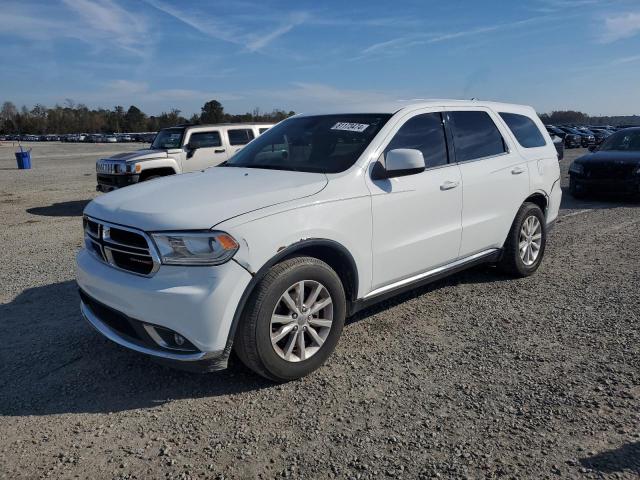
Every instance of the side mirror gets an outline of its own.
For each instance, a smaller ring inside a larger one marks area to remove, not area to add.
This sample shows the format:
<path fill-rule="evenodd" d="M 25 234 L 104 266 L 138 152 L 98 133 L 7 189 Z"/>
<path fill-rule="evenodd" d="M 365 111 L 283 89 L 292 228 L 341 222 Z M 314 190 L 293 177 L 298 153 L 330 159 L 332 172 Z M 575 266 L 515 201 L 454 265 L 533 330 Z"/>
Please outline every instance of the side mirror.
<path fill-rule="evenodd" d="M 199 147 L 198 145 L 192 144 L 190 143 L 185 146 L 186 152 L 186 156 L 187 158 L 191 158 L 195 152 Z"/>
<path fill-rule="evenodd" d="M 385 158 L 384 177 L 387 178 L 397 177 L 415 174 L 419 173 L 425 170 L 426 166 L 424 157 L 421 151 L 416 149 L 394 149 L 386 153 Z"/>

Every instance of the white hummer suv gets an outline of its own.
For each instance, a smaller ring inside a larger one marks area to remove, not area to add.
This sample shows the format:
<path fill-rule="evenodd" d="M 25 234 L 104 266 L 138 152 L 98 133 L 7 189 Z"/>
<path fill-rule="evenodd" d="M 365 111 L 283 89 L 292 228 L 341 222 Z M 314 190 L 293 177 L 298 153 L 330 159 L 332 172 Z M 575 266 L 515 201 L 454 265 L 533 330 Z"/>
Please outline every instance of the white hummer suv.
<path fill-rule="evenodd" d="M 220 124 L 216 125 L 183 125 L 162 129 L 156 136 L 150 148 L 116 155 L 96 161 L 97 183 L 96 190 L 106 192 L 132 184 L 164 176 L 200 170 L 217 165 L 227 160 L 238 150 L 272 126 L 272 124 Z"/>
<path fill-rule="evenodd" d="M 516 277 L 531 275 L 542 263 L 548 229 L 557 217 L 561 199 L 559 160 L 552 141 L 532 108 L 500 103 L 437 100 L 366 113 L 293 116 L 268 130 L 219 167 L 188 174 L 168 177 L 104 195 L 91 202 L 84 211 L 85 246 L 76 257 L 83 315 L 98 331 L 116 343 L 165 361 L 208 369 L 224 368 L 233 347 L 242 361 L 262 376 L 278 381 L 296 379 L 316 369 L 328 358 L 338 341 L 346 318 L 364 306 L 479 263 L 490 262 Z"/>

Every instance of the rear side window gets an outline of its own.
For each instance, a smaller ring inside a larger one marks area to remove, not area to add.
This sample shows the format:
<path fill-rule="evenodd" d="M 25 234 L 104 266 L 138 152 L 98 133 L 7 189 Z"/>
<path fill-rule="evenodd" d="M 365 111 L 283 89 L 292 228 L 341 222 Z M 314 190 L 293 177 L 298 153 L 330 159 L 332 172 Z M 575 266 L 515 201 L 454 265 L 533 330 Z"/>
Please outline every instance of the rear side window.
<path fill-rule="evenodd" d="M 227 131 L 229 139 L 230 145 L 244 145 L 248 143 L 254 139 L 254 132 L 250 129 L 231 129 Z"/>
<path fill-rule="evenodd" d="M 222 145 L 221 141 L 221 137 L 218 131 L 212 131 L 210 132 L 196 132 L 192 134 L 189 141 L 189 145 L 196 148 L 218 147 Z"/>
<path fill-rule="evenodd" d="M 426 166 L 428 168 L 444 165 L 448 163 L 446 138 L 442 122 L 442 118 L 440 113 L 431 113 L 418 115 L 408 120 L 399 130 L 395 135 L 387 147 L 385 153 L 391 150 L 400 148 L 420 150 L 423 154 Z"/>
<path fill-rule="evenodd" d="M 265 132 L 270 128 L 266 127 L 262 127 L 260 128 L 259 129 L 259 134 L 261 134 Z"/>
<path fill-rule="evenodd" d="M 532 119 L 524 115 L 502 112 L 500 115 L 514 135 L 521 146 L 525 148 L 533 148 L 545 146 L 546 142 L 542 134 Z"/>
<path fill-rule="evenodd" d="M 506 152 L 504 141 L 498 129 L 492 119 L 486 112 L 480 111 L 456 111 L 448 113 L 453 134 L 456 158 L 457 162 L 463 162 L 486 157 L 498 155 Z"/>

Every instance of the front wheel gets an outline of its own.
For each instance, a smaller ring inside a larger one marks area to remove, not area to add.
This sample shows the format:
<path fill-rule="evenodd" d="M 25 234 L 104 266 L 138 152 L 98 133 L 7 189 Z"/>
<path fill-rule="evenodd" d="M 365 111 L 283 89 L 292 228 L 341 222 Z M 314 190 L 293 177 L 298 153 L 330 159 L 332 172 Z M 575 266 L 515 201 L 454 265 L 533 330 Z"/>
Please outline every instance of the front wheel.
<path fill-rule="evenodd" d="M 323 364 L 333 351 L 340 337 L 346 314 L 346 300 L 343 286 L 339 277 L 329 265 L 314 257 L 295 257 L 273 266 L 256 288 L 246 308 L 235 338 L 234 347 L 238 356 L 246 366 L 266 378 L 277 381 L 289 381 L 305 376 Z"/>
<path fill-rule="evenodd" d="M 518 277 L 525 277 L 534 273 L 540 265 L 544 254 L 547 234 L 544 215 L 542 211 L 538 205 L 526 202 L 522 205 L 515 218 L 507 239 L 499 266 L 505 272 Z"/>

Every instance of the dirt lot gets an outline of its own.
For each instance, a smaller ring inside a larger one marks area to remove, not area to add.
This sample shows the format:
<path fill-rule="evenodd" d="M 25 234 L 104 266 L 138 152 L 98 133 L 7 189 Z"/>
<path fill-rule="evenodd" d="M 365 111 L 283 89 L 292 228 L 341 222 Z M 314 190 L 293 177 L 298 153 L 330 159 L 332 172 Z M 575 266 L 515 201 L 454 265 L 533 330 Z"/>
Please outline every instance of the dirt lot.
<path fill-rule="evenodd" d="M 100 337 L 80 318 L 74 278 L 74 256 L 82 241 L 80 214 L 85 203 L 94 197 L 94 159 L 123 149 L 122 145 L 39 144 L 34 147 L 34 170 L 16 171 L 11 145 L 0 146 L 0 460 L 0 478 L 328 478 L 487 478 L 639 478 L 640 474 L 640 204 L 607 200 L 577 201 L 565 194 L 560 220 L 553 231 L 543 265 L 533 278 L 511 280 L 486 267 L 472 270 L 365 311 L 350 322 L 330 363 L 306 379 L 276 386 L 258 378 L 236 364 L 226 371 L 203 376 L 165 369 Z M 563 163 L 565 178 L 569 161 L 584 151 L 570 151 Z"/>

